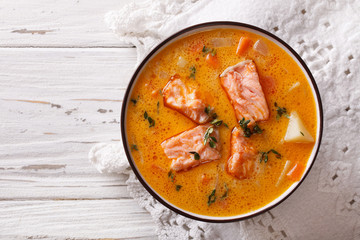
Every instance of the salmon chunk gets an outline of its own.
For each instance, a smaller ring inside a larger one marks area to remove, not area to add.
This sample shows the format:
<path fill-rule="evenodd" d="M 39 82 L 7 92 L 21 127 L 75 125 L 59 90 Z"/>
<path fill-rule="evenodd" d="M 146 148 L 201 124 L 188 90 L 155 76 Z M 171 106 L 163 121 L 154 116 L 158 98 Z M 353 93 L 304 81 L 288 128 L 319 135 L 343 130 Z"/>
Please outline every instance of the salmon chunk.
<path fill-rule="evenodd" d="M 162 92 L 164 100 L 164 105 L 177 111 L 183 114 L 188 117 L 196 123 L 201 124 L 208 122 L 210 119 L 209 115 L 205 112 L 205 108 L 207 107 L 206 103 L 201 99 L 200 99 L 198 91 L 195 89 L 187 87 L 177 75 L 170 78 L 170 80 L 164 88 Z"/>
<path fill-rule="evenodd" d="M 239 179 L 247 179 L 251 178 L 256 175 L 258 171 L 259 165 L 258 167 L 257 155 L 256 151 L 247 142 L 242 132 L 236 127 L 232 130 L 231 139 L 231 155 L 227 163 L 227 172 L 231 175 Z"/>
<path fill-rule="evenodd" d="M 220 75 L 221 79 L 221 84 L 228 96 L 234 108 L 237 120 L 241 120 L 243 118 L 250 121 L 250 125 L 254 124 L 256 121 L 267 120 L 269 117 L 269 111 L 265 97 L 261 86 L 259 81 L 259 77 L 254 63 L 252 60 L 245 60 L 233 66 L 229 67 Z"/>
<path fill-rule="evenodd" d="M 172 160 L 171 169 L 175 171 L 188 170 L 201 164 L 215 160 L 221 159 L 220 150 L 220 145 L 219 132 L 217 128 L 209 124 L 205 125 L 200 125 L 196 127 L 189 130 L 185 131 L 162 142 L 161 145 L 167 157 Z M 209 132 L 209 128 L 212 128 L 213 130 L 206 142 L 204 146 L 204 137 L 207 132 Z M 210 145 L 211 140 L 214 144 Z M 216 141 L 213 140 L 212 137 L 216 139 Z M 198 156 L 194 155 L 198 154 Z"/>

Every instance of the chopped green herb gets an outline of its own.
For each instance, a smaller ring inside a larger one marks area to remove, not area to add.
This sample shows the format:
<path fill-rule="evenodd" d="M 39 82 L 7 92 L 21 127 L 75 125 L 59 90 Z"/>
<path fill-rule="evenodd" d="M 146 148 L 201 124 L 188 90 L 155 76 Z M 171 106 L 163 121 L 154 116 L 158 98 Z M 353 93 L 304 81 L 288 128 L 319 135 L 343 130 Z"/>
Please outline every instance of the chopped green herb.
<path fill-rule="evenodd" d="M 210 48 L 206 48 L 206 47 L 204 44 L 202 51 L 204 54 L 205 54 L 211 51 L 211 49 Z"/>
<path fill-rule="evenodd" d="M 131 99 L 131 101 L 135 106 L 137 102 L 137 100 L 135 99 Z"/>
<path fill-rule="evenodd" d="M 260 134 L 264 131 L 256 124 L 253 128 L 253 133 L 257 133 Z"/>
<path fill-rule="evenodd" d="M 139 151 L 138 150 L 138 149 L 137 145 L 133 144 L 131 146 L 132 151 L 133 150 Z"/>
<path fill-rule="evenodd" d="M 212 49 L 211 51 L 211 55 L 214 56 L 218 53 L 217 52 L 216 49 Z"/>
<path fill-rule="evenodd" d="M 276 108 L 277 113 L 276 118 L 278 121 L 283 114 L 286 118 L 289 118 L 289 114 L 288 116 L 287 110 L 286 108 L 282 108 L 278 106 L 277 102 L 275 102 L 274 105 Z"/>
<path fill-rule="evenodd" d="M 194 154 L 194 159 L 196 160 L 200 160 L 200 156 L 197 152 L 193 151 L 192 151 L 188 153 Z"/>
<path fill-rule="evenodd" d="M 176 186 L 176 191 L 179 191 L 182 187 L 182 185 L 176 185 L 175 188 Z"/>
<path fill-rule="evenodd" d="M 304 133 L 300 131 L 300 133 L 303 137 L 304 135 Z"/>
<path fill-rule="evenodd" d="M 171 180 L 171 182 L 174 182 L 174 177 L 175 177 L 172 171 L 171 170 L 168 172 L 168 176 Z"/>
<path fill-rule="evenodd" d="M 210 114 L 211 108 L 212 107 L 208 106 L 206 107 L 205 107 L 204 111 L 208 116 Z"/>
<path fill-rule="evenodd" d="M 204 111 L 209 117 L 210 115 L 212 119 L 216 119 L 217 118 L 217 114 L 214 112 L 210 106 L 206 106 L 208 107 L 205 107 Z"/>
<path fill-rule="evenodd" d="M 224 121 L 217 119 L 215 119 L 210 122 L 210 123 L 216 126 L 220 126 L 223 122 Z"/>
<path fill-rule="evenodd" d="M 209 144 L 211 148 L 215 148 L 216 146 L 215 142 L 210 140 L 209 143 Z"/>
<path fill-rule="evenodd" d="M 149 128 L 152 127 L 156 126 L 155 125 L 155 120 L 153 120 L 150 116 L 149 118 L 148 114 L 146 110 L 144 113 L 144 118 L 148 120 L 149 124 Z"/>
<path fill-rule="evenodd" d="M 230 128 L 229 127 L 225 122 L 223 123 L 226 128 Z"/>
<path fill-rule="evenodd" d="M 258 152 L 261 154 L 260 158 L 259 162 L 260 160 L 260 164 L 261 163 L 263 159 L 266 164 L 268 160 L 268 153 L 266 152 Z"/>
<path fill-rule="evenodd" d="M 208 203 L 207 201 L 208 206 L 209 206 L 216 201 L 216 195 L 215 197 L 216 189 L 213 189 L 213 190 L 209 196 L 208 197 Z"/>
<path fill-rule="evenodd" d="M 268 153 L 271 152 L 275 154 L 278 159 L 282 158 L 281 157 L 281 154 L 276 151 L 277 150 L 271 149 L 268 151 Z"/>
<path fill-rule="evenodd" d="M 190 69 L 190 74 L 189 78 L 193 78 L 195 80 L 196 69 L 195 66 L 192 66 L 188 69 Z"/>
<path fill-rule="evenodd" d="M 145 110 L 144 114 L 144 118 L 147 119 L 148 119 L 148 114 Z"/>
<path fill-rule="evenodd" d="M 216 119 L 218 115 L 214 112 L 212 114 L 212 118 L 215 119 Z"/>
<path fill-rule="evenodd" d="M 250 122 L 250 120 L 245 120 L 244 116 L 239 122 L 240 127 L 243 129 L 244 135 L 244 136 L 248 138 L 253 134 L 257 133 L 260 134 L 263 132 L 263 128 L 262 130 L 256 123 L 252 130 L 247 126 Z"/>
<path fill-rule="evenodd" d="M 156 126 L 155 125 L 155 120 L 154 120 L 150 117 L 147 118 L 149 123 L 149 128 Z"/>
<path fill-rule="evenodd" d="M 248 126 L 247 126 L 249 122 L 250 124 L 250 120 L 245 120 L 244 116 L 242 119 L 242 120 L 239 121 L 240 126 L 243 130 L 244 134 L 245 137 L 249 138 L 252 134 L 250 127 L 249 129 Z"/>
<path fill-rule="evenodd" d="M 161 90 L 160 88 L 159 93 L 162 97 L 162 89 Z"/>
<path fill-rule="evenodd" d="M 207 142 L 210 136 L 210 135 L 213 131 L 214 130 L 213 127 L 209 127 L 206 131 L 204 135 L 204 144 L 205 146 Z"/>
<path fill-rule="evenodd" d="M 158 100 L 157 105 L 157 112 L 159 115 L 159 110 L 160 104 Z"/>
<path fill-rule="evenodd" d="M 203 54 L 204 57 L 206 54 L 211 53 L 212 56 L 215 56 L 217 54 L 216 49 L 213 48 L 213 49 L 208 48 L 204 45 L 202 50 Z"/>
<path fill-rule="evenodd" d="M 217 143 L 217 139 L 216 138 L 211 136 L 210 138 L 216 143 Z"/>
<path fill-rule="evenodd" d="M 137 99 L 132 98 L 130 101 L 134 104 L 134 107 L 139 99 L 139 96 L 137 96 Z"/>
<path fill-rule="evenodd" d="M 225 190 L 225 192 L 221 197 L 222 200 L 226 198 L 227 198 L 229 189 L 228 188 L 226 183 L 224 184 Z"/>
<path fill-rule="evenodd" d="M 260 157 L 260 163 L 261 163 L 263 159 L 266 164 L 268 160 L 268 154 L 271 152 L 275 154 L 276 156 L 276 158 L 280 159 L 282 157 L 280 153 L 279 153 L 275 150 L 273 149 L 268 150 L 270 151 L 264 152 L 260 152 L 261 156 Z"/>

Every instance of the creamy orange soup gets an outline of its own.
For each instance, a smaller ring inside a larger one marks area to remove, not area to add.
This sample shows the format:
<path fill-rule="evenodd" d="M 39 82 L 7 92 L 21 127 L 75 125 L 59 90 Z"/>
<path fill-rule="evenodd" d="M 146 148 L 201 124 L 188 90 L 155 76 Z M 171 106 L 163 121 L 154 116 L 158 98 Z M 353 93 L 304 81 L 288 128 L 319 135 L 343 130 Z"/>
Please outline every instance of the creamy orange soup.
<path fill-rule="evenodd" d="M 246 213 L 261 208 L 279 196 L 298 180 L 287 176 L 279 179 L 287 160 L 293 165 L 297 163 L 305 167 L 315 143 L 292 143 L 284 141 L 289 121 L 288 116 L 292 111 L 296 111 L 310 134 L 315 139 L 317 130 L 316 109 L 313 94 L 304 74 L 294 60 L 282 49 L 266 38 L 249 32 L 231 29 L 221 29 L 197 33 L 178 40 L 167 46 L 147 63 L 132 91 L 126 117 L 126 125 L 127 137 L 133 159 L 142 176 L 153 189 L 166 200 L 180 208 L 194 213 L 211 216 L 231 216 Z M 219 76 L 226 68 L 246 59 L 252 59 L 255 63 L 270 112 L 269 120 L 257 122 L 263 132 L 259 134 L 254 134 L 246 140 L 259 152 L 258 162 L 262 153 L 273 149 L 282 155 L 280 159 L 270 151 L 266 164 L 263 158 L 260 164 L 260 171 L 254 178 L 238 180 L 226 172 L 226 164 L 230 155 L 230 143 L 231 131 L 235 126 L 239 127 L 232 104 L 220 84 Z M 170 170 L 171 160 L 165 154 L 160 144 L 166 139 L 198 125 L 182 114 L 164 106 L 161 91 L 174 74 L 179 75 L 185 84 L 198 89 L 202 96 L 224 123 L 220 127 L 221 159 L 200 165 L 189 170 L 177 172 Z M 236 55 L 239 39 L 245 36 L 251 40 L 251 44 L 241 56 Z M 264 56 L 255 50 L 253 44 L 260 39 L 268 46 L 268 55 Z M 212 67 L 206 60 L 204 46 L 215 54 L 218 64 Z M 282 108 L 286 108 L 287 113 L 279 117 L 275 103 Z M 153 121 L 153 127 L 144 116 L 145 111 Z M 220 47 L 217 42 L 221 38 Z"/>

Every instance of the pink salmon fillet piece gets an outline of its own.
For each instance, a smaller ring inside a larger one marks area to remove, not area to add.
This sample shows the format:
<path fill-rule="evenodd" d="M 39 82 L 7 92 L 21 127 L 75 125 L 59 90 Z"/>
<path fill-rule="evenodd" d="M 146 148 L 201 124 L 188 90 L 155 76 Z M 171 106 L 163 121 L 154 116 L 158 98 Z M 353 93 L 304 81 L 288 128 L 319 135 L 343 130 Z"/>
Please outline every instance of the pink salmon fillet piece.
<path fill-rule="evenodd" d="M 252 60 L 245 60 L 233 66 L 229 67 L 220 75 L 221 81 L 222 86 L 226 92 L 234 108 L 237 120 L 241 120 L 243 118 L 250 121 L 249 125 L 253 124 L 257 121 L 267 120 L 269 117 L 269 111 L 265 96 L 259 81 L 259 77 L 254 63 Z"/>
<path fill-rule="evenodd" d="M 206 124 L 204 125 L 200 125 L 196 127 L 183 132 L 168 139 L 162 142 L 161 145 L 164 150 L 166 156 L 170 159 L 172 159 L 171 169 L 175 171 L 189 170 L 190 169 L 204 163 L 220 159 L 221 158 L 220 149 L 221 149 L 220 144 L 219 133 L 218 129 L 210 124 Z M 209 127 L 213 127 L 213 131 L 209 136 L 216 138 L 217 142 L 214 149 L 210 147 L 209 140 L 204 146 L 204 136 L 206 132 Z M 194 154 L 189 153 L 192 152 L 197 152 L 200 156 L 200 160 L 195 160 Z"/>
<path fill-rule="evenodd" d="M 239 179 L 248 179 L 253 177 L 258 171 L 259 166 L 257 159 L 257 154 L 253 147 L 248 144 L 246 140 L 247 139 L 243 136 L 243 132 L 236 127 L 232 130 L 231 139 L 231 155 L 227 163 L 227 172 L 231 175 Z"/>
<path fill-rule="evenodd" d="M 187 87 L 179 77 L 178 75 L 174 75 L 167 84 L 162 91 L 164 101 L 164 105 L 179 112 L 188 117 L 195 122 L 199 124 L 203 124 L 209 121 L 211 119 L 205 111 L 207 104 L 201 99 L 197 90 L 192 88 Z"/>

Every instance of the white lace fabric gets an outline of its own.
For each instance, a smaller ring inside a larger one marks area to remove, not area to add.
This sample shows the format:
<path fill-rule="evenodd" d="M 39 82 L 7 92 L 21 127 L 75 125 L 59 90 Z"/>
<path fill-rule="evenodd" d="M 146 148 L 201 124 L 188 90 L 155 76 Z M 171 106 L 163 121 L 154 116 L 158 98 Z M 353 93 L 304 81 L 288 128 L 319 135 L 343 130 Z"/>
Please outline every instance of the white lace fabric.
<path fill-rule="evenodd" d="M 108 13 L 105 18 L 108 25 L 121 39 L 135 45 L 137 49 L 139 62 L 152 47 L 171 34 L 185 27 L 208 21 L 237 21 L 255 25 L 275 34 L 292 46 L 306 62 L 312 73 L 320 90 L 324 111 L 324 134 L 319 154 L 311 171 L 300 187 L 282 204 L 263 214 L 245 221 L 223 224 L 210 224 L 189 219 L 172 212 L 157 201 L 143 188 L 129 167 L 121 144 L 105 143 L 95 146 L 89 153 L 90 160 L 100 172 L 113 172 L 129 174 L 128 190 L 133 198 L 151 214 L 157 225 L 157 233 L 160 239 L 328 239 L 360 239 L 360 152 L 359 148 L 360 140 L 359 133 L 360 111 L 360 1 L 351 0 L 303 1 L 290 1 L 286 3 L 280 0 L 269 1 L 253 0 L 206 1 L 202 0 L 164 0 L 128 4 L 121 10 Z M 130 79 L 121 79 L 126 83 Z"/>

